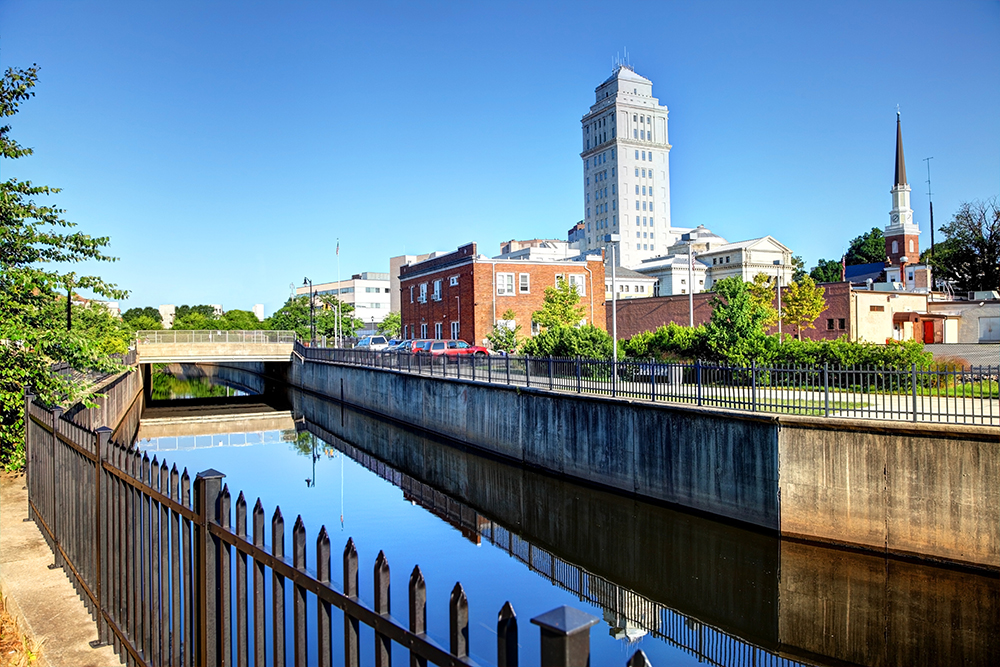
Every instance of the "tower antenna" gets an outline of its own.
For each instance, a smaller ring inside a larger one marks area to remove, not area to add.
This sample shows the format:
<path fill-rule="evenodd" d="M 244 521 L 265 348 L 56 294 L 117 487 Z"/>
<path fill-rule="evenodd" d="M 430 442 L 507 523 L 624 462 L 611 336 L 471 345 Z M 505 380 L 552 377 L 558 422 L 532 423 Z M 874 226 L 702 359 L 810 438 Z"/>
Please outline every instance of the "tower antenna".
<path fill-rule="evenodd" d="M 932 155 L 931 157 L 923 158 L 927 165 L 927 170 L 928 176 L 927 180 L 928 192 L 927 192 L 929 203 L 931 244 L 929 256 L 933 258 L 934 244 L 934 230 L 933 207 L 932 196 L 931 179 L 930 160 L 934 159 Z"/>

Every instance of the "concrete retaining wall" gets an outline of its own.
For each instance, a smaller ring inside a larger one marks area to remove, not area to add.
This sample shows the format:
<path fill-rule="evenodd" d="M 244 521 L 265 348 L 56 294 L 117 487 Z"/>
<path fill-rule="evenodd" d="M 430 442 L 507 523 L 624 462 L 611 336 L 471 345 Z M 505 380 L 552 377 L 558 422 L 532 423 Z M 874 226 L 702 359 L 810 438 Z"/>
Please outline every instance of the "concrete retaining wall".
<path fill-rule="evenodd" d="M 295 360 L 287 370 L 290 384 L 459 441 L 487 453 L 622 492 L 676 504 L 788 534 L 880 551 L 915 555 L 1000 569 L 1000 441 L 996 428 L 901 423 L 797 417 L 758 416 L 723 411 L 474 383 L 470 381 L 438 379 L 383 370 Z"/>

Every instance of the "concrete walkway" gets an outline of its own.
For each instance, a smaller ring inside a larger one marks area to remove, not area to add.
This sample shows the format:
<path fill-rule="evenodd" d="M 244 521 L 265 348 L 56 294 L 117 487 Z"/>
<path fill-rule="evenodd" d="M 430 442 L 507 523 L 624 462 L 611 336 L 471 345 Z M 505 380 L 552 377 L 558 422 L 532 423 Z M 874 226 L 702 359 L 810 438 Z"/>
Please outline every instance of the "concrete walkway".
<path fill-rule="evenodd" d="M 41 657 L 33 664 L 39 667 L 108 667 L 123 664 L 110 646 L 92 649 L 88 642 L 98 639 L 96 625 L 62 569 L 49 570 L 47 566 L 53 562 L 53 556 L 34 522 L 27 522 L 27 493 L 24 476 L 0 473 L 0 593 L 6 598 L 8 610 L 18 622 L 21 630 L 41 646 Z"/>

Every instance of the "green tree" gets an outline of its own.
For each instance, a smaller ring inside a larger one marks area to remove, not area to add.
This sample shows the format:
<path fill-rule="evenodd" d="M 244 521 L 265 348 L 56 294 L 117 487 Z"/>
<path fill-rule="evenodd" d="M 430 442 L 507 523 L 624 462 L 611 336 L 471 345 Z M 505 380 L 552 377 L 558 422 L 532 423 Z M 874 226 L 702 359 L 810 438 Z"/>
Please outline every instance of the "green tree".
<path fill-rule="evenodd" d="M 798 281 L 808 274 L 805 270 L 805 262 L 801 256 L 793 256 L 792 259 L 793 274 L 792 281 Z"/>
<path fill-rule="evenodd" d="M 765 330 L 778 323 L 778 313 L 774 305 L 776 298 L 775 286 L 772 278 L 763 273 L 759 273 L 754 276 L 753 281 L 745 283 L 749 292 L 752 300 L 755 305 L 765 310 L 769 314 L 763 324 Z"/>
<path fill-rule="evenodd" d="M 310 336 L 310 311 L 308 295 L 301 295 L 289 299 L 281 308 L 265 320 L 266 328 L 276 330 L 294 330 L 300 338 L 308 340 Z M 337 311 L 338 299 L 329 295 L 324 295 L 317 298 L 317 302 L 314 307 L 314 314 L 317 337 L 331 337 L 335 335 L 337 323 Z M 361 320 L 353 316 L 354 306 L 347 303 L 339 302 L 342 326 L 342 336 L 354 336 L 363 325 Z"/>
<path fill-rule="evenodd" d="M 159 330 L 163 329 L 161 321 L 155 320 L 145 315 L 139 315 L 127 320 L 123 320 L 133 331 L 152 330 Z"/>
<path fill-rule="evenodd" d="M 220 321 L 210 316 L 206 316 L 203 312 L 199 311 L 189 310 L 183 315 L 175 317 L 171 328 L 174 330 L 198 330 L 221 329 Z"/>
<path fill-rule="evenodd" d="M 1000 211 L 996 197 L 983 201 L 964 202 L 949 223 L 942 226 L 940 231 L 946 236 L 944 241 L 935 245 L 933 252 L 925 251 L 922 258 L 930 263 L 937 278 L 947 281 L 956 293 L 996 290 L 1000 289 Z"/>
<path fill-rule="evenodd" d="M 547 287 L 544 292 L 544 299 L 542 308 L 532 314 L 533 321 L 545 328 L 563 326 L 570 327 L 577 326 L 584 318 L 586 311 L 584 307 L 579 305 L 580 297 L 575 287 L 562 278 L 558 278 L 556 287 Z"/>
<path fill-rule="evenodd" d="M 197 305 L 193 306 L 185 305 L 181 305 L 175 309 L 175 322 L 176 319 L 185 317 L 192 313 L 196 313 L 208 318 L 215 318 L 216 314 L 214 306 L 208 305 Z"/>
<path fill-rule="evenodd" d="M 66 362 L 76 370 L 114 371 L 120 368 L 107 353 L 107 341 L 92 337 L 94 326 L 87 324 L 66 329 L 64 286 L 69 285 L 111 299 L 123 299 L 128 294 L 97 276 L 60 271 L 59 265 L 88 261 L 115 261 L 105 251 L 109 241 L 107 237 L 94 237 L 72 229 L 75 224 L 63 218 L 64 210 L 38 203 L 37 198 L 57 193 L 60 189 L 11 178 L 0 182 L 0 463 L 7 469 L 21 468 L 24 460 L 23 396 L 25 387 L 30 385 L 41 402 L 51 404 L 71 401 L 79 397 L 84 389 L 83 383 L 49 372 L 53 362 Z M 26 69 L 8 68 L 0 81 L 0 116 L 8 118 L 16 114 L 20 105 L 34 96 L 38 67 L 33 66 Z M 0 129 L 0 154 L 6 161 L 30 156 L 33 150 L 20 146 L 10 135 L 11 126 L 5 123 Z M 55 316 L 61 309 L 63 317 Z"/>
<path fill-rule="evenodd" d="M 377 332 L 389 338 L 399 338 L 402 330 L 401 314 L 398 312 L 390 312 L 377 327 Z"/>
<path fill-rule="evenodd" d="M 567 357 L 610 358 L 613 354 L 613 345 L 611 336 L 605 331 L 591 324 L 581 326 L 556 325 L 548 328 L 537 335 L 527 339 L 522 346 L 522 352 L 528 356 L 545 357 Z"/>
<path fill-rule="evenodd" d="M 836 260 L 819 259 L 817 266 L 810 271 L 809 276 L 815 283 L 830 282 L 841 282 L 842 274 L 842 266 L 840 261 Z"/>
<path fill-rule="evenodd" d="M 221 329 L 230 330 L 257 330 L 265 328 L 264 323 L 258 319 L 256 315 L 251 311 L 235 309 L 224 312 L 226 313 L 218 320 L 216 326 Z"/>
<path fill-rule="evenodd" d="M 845 261 L 847 266 L 880 262 L 884 262 L 886 258 L 885 239 L 881 229 L 874 227 L 868 233 L 858 236 L 851 241 L 845 257 Z"/>
<path fill-rule="evenodd" d="M 509 309 L 503 313 L 502 319 L 495 322 L 492 331 L 486 334 L 486 338 L 493 350 L 502 351 L 509 353 L 513 353 L 517 348 L 519 343 L 519 334 L 522 329 L 521 325 L 517 324 L 515 320 L 516 315 L 513 310 Z"/>
<path fill-rule="evenodd" d="M 122 319 L 128 322 L 139 317 L 144 317 L 162 323 L 162 317 L 158 309 L 149 306 L 141 308 L 130 308 L 122 314 Z"/>
<path fill-rule="evenodd" d="M 816 319 L 826 308 L 826 303 L 824 298 L 825 288 L 817 285 L 810 276 L 799 282 L 792 282 L 785 292 L 782 307 L 782 323 L 796 328 L 798 340 L 801 340 L 802 328 L 815 328 L 814 323 Z"/>
<path fill-rule="evenodd" d="M 716 294 L 711 301 L 713 308 L 711 318 L 705 328 L 706 343 L 713 356 L 732 364 L 743 366 L 749 365 L 753 361 L 766 360 L 768 345 L 765 324 L 770 316 L 769 310 L 756 303 L 746 283 L 739 276 L 733 276 L 714 283 L 713 290 Z"/>

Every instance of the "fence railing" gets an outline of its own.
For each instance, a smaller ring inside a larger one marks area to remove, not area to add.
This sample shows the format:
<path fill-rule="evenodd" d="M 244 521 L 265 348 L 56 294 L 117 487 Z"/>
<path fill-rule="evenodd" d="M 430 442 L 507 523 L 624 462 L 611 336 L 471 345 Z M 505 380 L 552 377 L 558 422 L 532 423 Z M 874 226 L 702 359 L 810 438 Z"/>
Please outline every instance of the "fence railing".
<path fill-rule="evenodd" d="M 137 342 L 150 344 L 167 343 L 281 343 L 289 344 L 296 341 L 296 335 L 295 331 L 275 330 L 145 330 L 136 332 Z"/>
<path fill-rule="evenodd" d="M 618 361 L 583 358 L 541 358 L 514 356 L 433 355 L 332 348 L 311 348 L 296 343 L 295 351 L 305 360 L 340 363 L 439 377 L 611 396 L 766 413 L 921 422 L 1000 425 L 1000 366 L 887 368 L 873 366 L 795 365 L 738 367 L 704 362 L 674 363 L 651 361 Z"/>
<path fill-rule="evenodd" d="M 110 427 L 89 431 L 63 418 L 62 409 L 48 410 L 34 403 L 30 393 L 25 399 L 29 518 L 33 519 L 97 624 L 98 637 L 93 646 L 111 644 L 128 665 L 255 665 L 285 666 L 290 649 L 296 666 L 308 664 L 314 645 L 319 665 L 334 665 L 333 630 L 335 614 L 343 618 L 343 665 L 361 664 L 360 625 L 373 629 L 376 665 L 390 665 L 393 643 L 409 654 L 412 665 L 475 665 L 470 657 L 468 600 L 460 583 L 456 583 L 449 600 L 449 647 L 443 647 L 427 636 L 426 585 L 418 565 L 408 580 L 409 619 L 406 626 L 390 614 L 390 567 L 381 551 L 374 565 L 374 603 L 365 603 L 358 595 L 359 562 L 356 547 L 350 538 L 343 551 L 343 591 L 331 583 L 331 541 L 324 526 L 315 540 L 315 567 L 307 568 L 307 529 L 299 516 L 291 531 L 291 550 L 285 551 L 285 521 L 280 507 L 271 514 L 269 534 L 265 512 L 259 498 L 248 516 L 246 499 L 241 491 L 234 504 L 223 474 L 211 469 L 198 473 L 192 483 L 189 473 L 111 439 Z M 579 610 L 563 607 L 531 619 L 541 628 L 541 663 L 548 665 L 589 664 L 589 628 L 599 620 Z M 518 665 L 517 617 L 508 602 L 497 614 L 497 665 Z M 630 667 L 650 664 L 641 650 L 628 661 Z M 307 606 L 315 606 L 315 623 L 307 622 Z M 310 627 L 318 635 L 309 642 Z"/>

